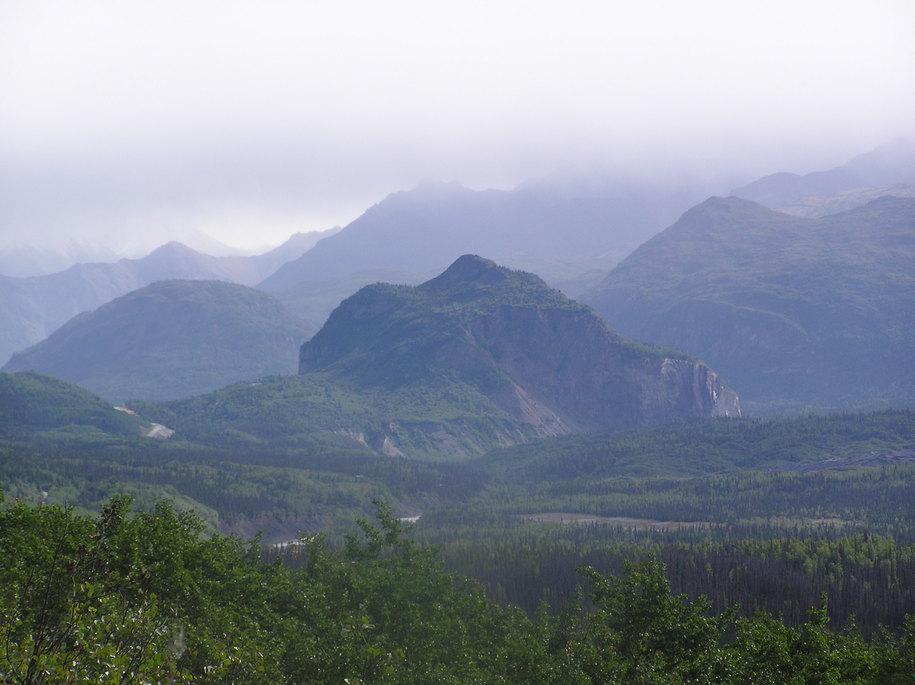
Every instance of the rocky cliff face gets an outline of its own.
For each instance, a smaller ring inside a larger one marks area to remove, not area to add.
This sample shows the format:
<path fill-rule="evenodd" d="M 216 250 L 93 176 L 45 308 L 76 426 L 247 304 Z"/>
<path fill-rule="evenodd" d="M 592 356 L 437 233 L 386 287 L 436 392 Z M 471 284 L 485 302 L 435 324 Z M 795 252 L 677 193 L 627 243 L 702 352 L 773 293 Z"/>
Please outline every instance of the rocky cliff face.
<path fill-rule="evenodd" d="M 627 342 L 590 309 L 560 295 L 533 275 L 501 268 L 486 260 L 470 255 L 459 258 L 444 274 L 418 287 L 375 285 L 363 289 L 336 309 L 321 332 L 300 348 L 300 374 L 320 370 L 359 384 L 397 386 L 431 377 L 449 376 L 477 390 L 509 415 L 537 428 L 538 434 L 557 435 L 644 424 L 695 416 L 740 415 L 738 396 L 718 379 L 717 374 L 699 361 Z"/>
<path fill-rule="evenodd" d="M 498 369 L 507 381 L 504 390 L 490 393 L 490 398 L 511 415 L 531 423 L 553 423 L 565 432 L 582 432 L 620 425 L 636 425 L 692 416 L 739 415 L 739 402 L 735 393 L 720 382 L 716 374 L 699 361 L 683 358 L 672 358 L 634 347 L 617 334 L 592 311 L 503 306 L 469 323 L 464 335 L 441 347 L 438 357 L 442 364 L 458 364 L 465 369 L 470 367 Z"/>

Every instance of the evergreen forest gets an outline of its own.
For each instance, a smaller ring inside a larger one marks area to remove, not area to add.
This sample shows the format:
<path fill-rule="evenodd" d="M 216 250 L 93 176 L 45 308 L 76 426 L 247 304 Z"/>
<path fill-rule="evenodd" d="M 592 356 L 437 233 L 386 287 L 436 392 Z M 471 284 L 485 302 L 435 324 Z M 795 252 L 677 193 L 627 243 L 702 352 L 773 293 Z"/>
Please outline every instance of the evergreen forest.
<path fill-rule="evenodd" d="M 304 683 L 683 683 L 908 683 L 915 670 L 915 413 L 906 409 L 775 419 L 704 419 L 535 441 L 455 462 L 382 455 L 343 441 L 252 441 L 222 432 L 219 441 L 138 438 L 139 416 L 109 411 L 93 395 L 36 375 L 16 373 L 18 414 L 4 423 L 0 449 L 3 500 L 0 511 L 0 681 L 15 683 L 99 682 Z M 212 433 L 201 415 L 197 437 Z"/>

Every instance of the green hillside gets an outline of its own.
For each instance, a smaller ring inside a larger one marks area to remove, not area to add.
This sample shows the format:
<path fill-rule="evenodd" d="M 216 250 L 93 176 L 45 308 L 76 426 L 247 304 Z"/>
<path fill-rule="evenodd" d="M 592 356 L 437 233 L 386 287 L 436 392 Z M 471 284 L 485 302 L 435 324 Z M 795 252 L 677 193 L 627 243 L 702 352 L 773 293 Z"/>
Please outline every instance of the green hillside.
<path fill-rule="evenodd" d="M 639 248 L 610 274 L 586 299 L 623 334 L 638 340 L 677 347 L 702 358 L 749 402 L 791 401 L 836 406 L 913 397 L 915 373 L 909 361 L 915 351 L 911 315 L 915 308 L 915 199 L 886 197 L 849 212 L 816 219 L 787 216 L 737 198 L 712 198 L 686 213 L 681 220 Z"/>
<path fill-rule="evenodd" d="M 139 436 L 141 423 L 138 418 L 116 410 L 108 403 L 83 388 L 50 376 L 34 372 L 0 373 L 0 439 L 7 441 L 30 440 L 43 434 L 50 439 L 55 433 L 61 438 L 69 432 L 76 433 L 105 434 L 122 437 Z"/>
<path fill-rule="evenodd" d="M 203 395 L 159 405 L 131 402 L 131 406 L 148 418 L 177 429 L 182 439 L 214 446 L 254 448 L 272 446 L 287 449 L 319 446 L 363 450 L 373 454 L 404 455 L 433 459 L 460 459 L 479 454 L 502 444 L 513 444 L 536 438 L 536 430 L 502 411 L 476 389 L 452 377 L 430 378 L 421 383 L 406 384 L 394 390 L 358 387 L 320 373 L 301 376 L 268 377 L 255 382 L 243 382 Z"/>
<path fill-rule="evenodd" d="M 297 348 L 310 332 L 306 326 L 288 314 L 272 296 L 239 285 L 218 281 L 160 281 L 118 298 L 97 309 L 74 318 L 42 342 L 14 356 L 3 368 L 8 371 L 36 370 L 69 380 L 118 403 L 131 399 L 165 400 L 209 391 L 243 379 L 295 371 Z"/>

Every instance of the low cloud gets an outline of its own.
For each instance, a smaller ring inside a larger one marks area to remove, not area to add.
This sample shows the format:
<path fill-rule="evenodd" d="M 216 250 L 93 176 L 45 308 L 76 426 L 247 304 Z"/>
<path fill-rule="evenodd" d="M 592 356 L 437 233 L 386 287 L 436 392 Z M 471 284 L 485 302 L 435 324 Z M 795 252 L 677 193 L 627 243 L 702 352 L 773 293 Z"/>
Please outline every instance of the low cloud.
<path fill-rule="evenodd" d="M 595 166 L 644 174 L 758 175 L 784 169 L 801 172 L 832 166 L 898 135 L 915 137 L 915 44 L 908 33 L 915 22 L 915 5 L 905 0 L 872 2 L 739 3 L 710 0 L 688 3 L 657 0 L 624 8 L 613 2 L 529 3 L 454 2 L 328 3 L 164 2 L 137 5 L 88 0 L 74 13 L 63 3 L 11 0 L 0 9 L 0 242 L 64 240 L 136 231 L 166 235 L 165 224 L 189 224 L 232 242 L 277 242 L 293 224 L 306 231 L 346 222 L 390 191 L 410 187 L 423 178 L 456 179 L 472 187 L 509 187 L 557 168 Z"/>

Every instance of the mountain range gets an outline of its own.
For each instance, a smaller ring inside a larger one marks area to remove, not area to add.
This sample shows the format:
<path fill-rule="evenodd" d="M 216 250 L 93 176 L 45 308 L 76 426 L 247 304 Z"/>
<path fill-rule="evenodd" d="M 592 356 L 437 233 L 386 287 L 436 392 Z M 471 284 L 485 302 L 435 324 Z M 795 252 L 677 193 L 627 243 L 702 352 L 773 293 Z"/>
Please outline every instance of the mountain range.
<path fill-rule="evenodd" d="M 534 274 L 507 269 L 480 257 L 465 254 L 440 275 L 416 287 L 386 284 L 367 285 L 341 304 L 315 336 L 301 346 L 298 378 L 267 378 L 255 384 L 245 383 L 160 407 L 137 405 L 144 415 L 175 428 L 193 441 L 210 442 L 217 436 L 231 436 L 245 444 L 314 445 L 316 440 L 350 440 L 385 454 L 445 458 L 476 455 L 494 447 L 525 442 L 538 437 L 650 424 L 681 418 L 739 414 L 739 399 L 705 364 L 679 353 L 628 343 L 588 308 L 550 288 Z"/>
<path fill-rule="evenodd" d="M 701 187 L 656 186 L 629 179 L 567 179 L 560 176 L 529 182 L 512 191 L 473 191 L 456 184 L 424 183 L 413 190 L 392 194 L 343 229 L 317 234 L 298 234 L 281 247 L 258 257 L 212 257 L 171 242 L 143 258 L 110 263 L 80 264 L 60 273 L 28 278 L 0 277 L 0 359 L 40 342 L 70 318 L 161 279 L 219 280 L 257 286 L 275 295 L 296 321 L 303 338 L 320 327 L 341 301 L 364 285 L 379 281 L 416 285 L 435 276 L 460 253 L 485 254 L 508 266 L 536 272 L 552 286 L 595 305 L 615 328 L 645 341 L 674 343 L 708 361 L 749 398 L 772 400 L 827 397 L 840 385 L 823 382 L 819 362 L 842 349 L 866 357 L 856 395 L 878 398 L 888 387 L 892 397 L 906 396 L 909 379 L 889 371 L 907 349 L 899 319 L 885 312 L 908 304 L 896 295 L 910 283 L 893 262 L 906 256 L 906 245 L 892 255 L 876 223 L 886 222 L 885 211 L 854 211 L 875 199 L 915 195 L 915 147 L 897 140 L 832 170 L 805 175 L 775 174 L 734 192 L 764 200 L 790 219 L 746 215 L 732 206 L 734 230 L 719 234 L 718 217 L 702 203 L 675 221 L 690 205 L 705 196 Z M 666 226 L 681 224 L 688 216 L 695 233 L 681 255 L 675 247 L 657 263 L 658 282 L 629 268 L 655 249 L 654 238 L 626 259 L 635 260 L 607 277 L 608 271 L 630 251 Z M 841 341 L 810 363 L 777 355 L 763 342 L 775 336 L 783 348 L 790 335 L 836 341 L 806 319 L 827 312 Z M 688 271 L 689 278 L 668 292 L 677 305 L 638 313 L 650 325 L 638 323 L 607 291 L 632 292 L 633 303 L 649 301 L 654 287 Z M 791 280 L 800 268 L 828 273 L 830 260 L 843 265 L 856 257 L 842 248 L 873 256 L 873 268 L 836 269 L 832 278 L 811 278 L 802 286 Z M 714 318 L 697 317 L 702 333 L 675 334 L 684 328 L 682 302 L 717 302 Z M 850 210 L 855 218 L 854 240 L 830 241 L 827 226 L 838 226 L 832 215 Z M 793 257 L 763 225 L 795 221 L 784 246 L 804 243 Z M 753 343 L 742 348 L 747 359 L 738 363 L 722 350 L 735 347 L 727 332 L 742 329 Z M 808 314 L 786 313 L 789 304 L 767 305 L 774 290 L 807 305 Z M 722 308 L 719 286 L 735 289 L 732 308 Z M 252 368 L 243 364 L 225 379 L 251 378 Z M 145 384 L 149 397 L 175 397 L 175 387 L 159 392 Z M 777 378 L 793 378 L 803 366 L 805 383 L 776 383 Z M 771 272 L 787 254 L 786 280 Z M 228 315 L 227 330 L 233 327 L 231 308 L 215 308 L 212 315 Z M 710 338 L 724 331 L 721 341 L 698 344 L 696 336 Z M 718 267 L 703 264 L 702 255 L 717 255 Z M 775 317 L 769 325 L 760 327 L 759 311 Z M 169 345 L 165 337 L 148 337 L 145 344 Z M 851 397 L 843 390 L 832 399 L 846 403 Z M 832 301 L 837 293 L 849 295 L 843 304 Z M 865 342 L 883 343 L 877 355 Z M 874 370 L 871 357 L 885 360 Z M 744 225 L 749 244 L 740 243 Z M 666 327 L 664 336 L 648 328 Z M 158 359 L 168 359 L 169 351 L 159 351 Z M 203 386 L 189 384 L 181 394 Z M 123 307 L 118 316 L 133 320 Z M 807 265 L 793 258 L 807 254 Z M 801 217 L 822 221 L 806 225 Z M 869 319 L 861 312 L 879 312 Z"/>
<path fill-rule="evenodd" d="M 580 196 L 567 188 L 556 192 L 545 180 L 542 185 L 529 184 L 510 191 L 493 190 L 475 191 L 454 183 L 424 182 L 413 190 L 391 194 L 335 235 L 284 266 L 258 286 L 266 291 L 280 293 L 303 281 L 324 281 L 355 272 L 388 269 L 424 276 L 441 271 L 461 253 L 483 254 L 513 268 L 536 270 L 548 282 L 595 269 L 604 271 L 706 194 L 702 190 L 660 187 L 629 181 L 615 183 L 599 189 L 582 189 Z"/>
<path fill-rule="evenodd" d="M 679 221 L 629 255 L 584 299 L 624 334 L 638 340 L 675 347 L 696 355 L 711 365 L 748 401 L 792 400 L 823 403 L 852 403 L 867 400 L 913 397 L 915 378 L 910 362 L 915 352 L 912 315 L 915 310 L 915 198 L 884 197 L 847 212 L 816 219 L 788 216 L 744 199 L 715 197 L 688 211 Z"/>
<path fill-rule="evenodd" d="M 250 257 L 212 257 L 175 242 L 167 243 L 141 259 L 122 259 L 112 263 L 105 262 L 77 264 L 63 271 L 47 275 L 19 278 L 0 276 L 0 360 L 7 360 L 10 355 L 42 340 L 74 316 L 92 310 L 122 295 L 160 280 L 220 280 L 247 285 L 257 283 L 284 263 L 312 247 L 317 241 L 334 233 L 337 229 L 329 231 L 294 235 L 283 244 L 264 254 Z"/>
<path fill-rule="evenodd" d="M 213 257 L 172 241 L 140 259 L 78 264 L 60 272 L 40 276 L 16 277 L 0 275 L 0 361 L 40 341 L 72 317 L 160 279 L 221 280 L 254 286 L 278 296 L 290 312 L 318 328 L 340 301 L 360 287 L 381 278 L 416 284 L 439 272 L 462 253 L 477 252 L 519 268 L 533 269 L 571 295 L 597 283 L 612 265 L 703 196 L 703 189 L 659 187 L 633 181 L 616 181 L 591 188 L 578 183 L 561 187 L 551 179 L 510 191 L 474 191 L 453 183 L 422 182 L 416 189 L 392 194 L 344 228 L 292 236 L 286 243 L 260 256 Z M 301 258 L 318 248 L 307 260 Z"/>
<path fill-rule="evenodd" d="M 899 184 L 908 185 L 915 184 L 915 143 L 904 139 L 895 139 L 869 152 L 858 155 L 842 165 L 826 171 L 818 171 L 802 175 L 784 172 L 768 175 L 745 186 L 732 190 L 730 195 L 750 200 L 771 208 L 781 210 L 814 198 L 827 198 L 853 190 L 869 188 L 882 188 Z M 871 197 L 860 204 L 875 198 Z"/>

